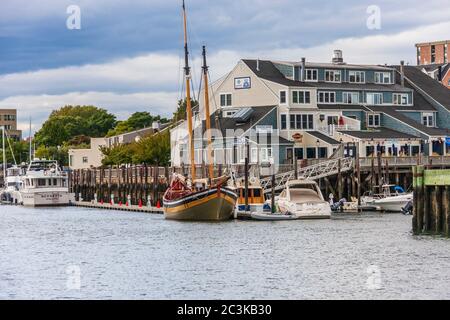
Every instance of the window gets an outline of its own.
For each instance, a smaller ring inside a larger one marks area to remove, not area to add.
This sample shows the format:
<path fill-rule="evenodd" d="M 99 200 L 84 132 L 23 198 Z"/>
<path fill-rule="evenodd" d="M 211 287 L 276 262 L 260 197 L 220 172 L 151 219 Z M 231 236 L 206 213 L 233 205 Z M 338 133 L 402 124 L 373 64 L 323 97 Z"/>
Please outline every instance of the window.
<path fill-rule="evenodd" d="M 226 111 L 224 114 L 225 117 L 228 118 L 232 117 L 235 113 L 236 115 L 236 111 Z"/>
<path fill-rule="evenodd" d="M 38 185 L 40 187 L 46 186 L 46 179 L 38 179 L 37 183 L 38 182 L 37 186 Z"/>
<path fill-rule="evenodd" d="M 4 121 L 14 121 L 16 120 L 16 116 L 14 115 L 4 115 Z"/>
<path fill-rule="evenodd" d="M 368 117 L 367 122 L 367 126 L 370 127 L 380 127 L 381 123 L 380 122 L 380 114 L 369 114 Z"/>
<path fill-rule="evenodd" d="M 257 163 L 258 161 L 258 150 L 257 148 L 253 148 L 251 149 L 250 162 L 253 163 Z"/>
<path fill-rule="evenodd" d="M 306 77 L 305 81 L 318 81 L 318 70 L 316 69 L 306 69 Z"/>
<path fill-rule="evenodd" d="M 383 103 L 383 95 L 380 93 L 367 93 L 367 104 L 372 105 L 379 105 Z"/>
<path fill-rule="evenodd" d="M 318 92 L 318 102 L 320 103 L 331 104 L 336 102 L 336 96 L 335 92 Z"/>
<path fill-rule="evenodd" d="M 328 82 L 341 82 L 341 71 L 335 70 L 326 70 L 325 73 L 325 81 Z"/>
<path fill-rule="evenodd" d="M 88 157 L 83 157 L 82 160 L 82 162 L 85 163 L 83 164 L 88 163 Z"/>
<path fill-rule="evenodd" d="M 298 114 L 294 115 L 290 115 L 290 129 L 293 130 L 313 130 L 314 128 L 314 116 L 311 114 Z"/>
<path fill-rule="evenodd" d="M 328 157 L 328 149 L 325 147 L 319 147 L 318 152 L 319 153 L 318 156 L 320 159 L 324 159 Z"/>
<path fill-rule="evenodd" d="M 286 91 L 280 91 L 280 104 L 286 104 L 287 102 Z"/>
<path fill-rule="evenodd" d="M 287 116 L 286 114 L 283 114 L 280 116 L 281 130 L 287 130 Z"/>
<path fill-rule="evenodd" d="M 432 45 L 431 48 L 431 63 L 435 63 L 436 61 L 436 52 L 435 45 Z"/>
<path fill-rule="evenodd" d="M 349 82 L 352 83 L 365 83 L 365 72 L 363 71 L 349 71 Z"/>
<path fill-rule="evenodd" d="M 306 153 L 307 159 L 315 159 L 316 157 L 316 149 L 315 147 L 313 148 L 310 147 L 306 149 Z"/>
<path fill-rule="evenodd" d="M 220 94 L 220 106 L 223 107 L 228 107 L 232 106 L 232 94 Z"/>
<path fill-rule="evenodd" d="M 375 72 L 375 83 L 382 84 L 390 84 L 392 83 L 391 78 L 391 73 L 389 72 Z"/>
<path fill-rule="evenodd" d="M 398 105 L 408 105 L 409 103 L 409 98 L 408 94 L 398 94 L 394 93 L 393 96 L 393 104 Z"/>
<path fill-rule="evenodd" d="M 423 119 L 423 125 L 427 126 L 428 127 L 435 127 L 434 118 L 434 114 L 432 113 L 423 113 L 422 117 Z"/>
<path fill-rule="evenodd" d="M 272 158 L 272 148 L 261 148 L 260 151 L 260 162 L 263 163 L 271 162 Z"/>
<path fill-rule="evenodd" d="M 358 104 L 359 102 L 359 93 L 357 92 L 344 92 L 343 95 L 343 103 L 348 104 Z"/>
<path fill-rule="evenodd" d="M 311 102 L 311 92 L 309 91 L 300 91 L 296 90 L 298 91 L 293 91 L 292 100 L 294 105 L 295 104 L 310 104 Z"/>
<path fill-rule="evenodd" d="M 330 125 L 338 125 L 339 121 L 339 117 L 337 116 L 328 116 L 327 119 L 327 124 Z"/>

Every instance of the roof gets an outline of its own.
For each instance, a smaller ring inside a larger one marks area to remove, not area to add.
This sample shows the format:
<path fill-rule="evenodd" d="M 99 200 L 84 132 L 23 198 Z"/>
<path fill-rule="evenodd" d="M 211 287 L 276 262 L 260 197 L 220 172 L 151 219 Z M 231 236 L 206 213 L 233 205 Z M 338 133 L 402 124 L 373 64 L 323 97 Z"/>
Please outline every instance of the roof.
<path fill-rule="evenodd" d="M 428 42 L 418 43 L 415 45 L 416 47 L 432 45 L 449 44 L 450 42 L 450 40 L 442 40 L 440 41 Z"/>
<path fill-rule="evenodd" d="M 394 118 L 423 133 L 429 136 L 443 136 L 448 134 L 448 130 L 444 129 L 428 127 L 422 124 L 395 110 L 389 106 L 372 106 L 369 108 L 375 112 L 383 113 Z"/>
<path fill-rule="evenodd" d="M 375 65 L 354 64 L 340 63 L 325 63 L 311 62 L 305 61 L 306 68 L 322 68 L 337 69 L 341 69 L 358 70 L 367 69 L 385 71 L 392 71 L 392 67 L 387 66 Z M 286 64 L 294 66 L 300 66 L 302 62 L 298 61 L 294 62 L 290 61 L 273 61 L 273 62 L 282 64 Z"/>
<path fill-rule="evenodd" d="M 382 127 L 377 130 L 363 131 L 340 131 L 340 133 L 352 136 L 353 137 L 361 139 L 419 139 L 418 137 L 408 134 L 390 129 L 388 128 Z"/>
<path fill-rule="evenodd" d="M 211 115 L 211 129 L 219 129 L 222 133 L 223 137 L 226 137 L 226 131 L 227 129 L 248 131 L 262 119 L 270 113 L 277 106 L 260 106 L 258 107 L 250 107 L 253 111 L 248 120 L 244 123 L 239 123 L 238 119 L 234 118 L 226 118 L 218 115 L 221 111 L 220 109 Z M 202 127 L 205 128 L 205 121 L 202 122 Z M 216 115 L 218 120 L 216 123 Z M 216 128 L 218 124 L 219 128 Z"/>
<path fill-rule="evenodd" d="M 307 131 L 307 133 L 327 143 L 331 145 L 340 145 L 340 142 L 320 132 L 316 131 Z"/>
<path fill-rule="evenodd" d="M 286 78 L 280 70 L 276 67 L 272 61 L 263 60 L 259 60 L 259 71 L 257 67 L 257 60 L 243 60 L 244 63 L 260 78 L 283 85 L 293 87 L 309 87 L 326 90 L 338 90 L 342 89 L 349 90 L 355 90 L 392 91 L 394 92 L 411 91 L 411 89 L 403 87 L 399 84 L 385 85 L 370 83 L 365 84 L 343 83 L 317 82 L 304 82 L 293 80 Z M 394 69 L 390 68 L 377 66 L 372 66 L 352 65 L 356 69 L 370 68 L 372 69 L 390 71 Z M 331 68 L 333 66 L 336 68 L 343 65 L 327 64 L 322 64 L 322 68 L 328 66 Z M 312 66 L 310 63 L 307 67 Z M 316 64 L 313 66 L 317 66 L 320 64 Z M 348 70 L 349 65 L 346 65 Z"/>
<path fill-rule="evenodd" d="M 429 64 L 425 65 L 420 65 L 416 67 L 422 70 L 423 69 L 424 69 L 428 72 L 436 71 L 438 68 L 443 66 L 446 64 Z"/>
<path fill-rule="evenodd" d="M 450 93 L 449 89 L 437 81 L 433 79 L 423 72 L 416 67 L 412 66 L 405 66 L 404 69 L 406 80 L 410 82 L 414 85 L 418 87 L 425 92 L 431 97 L 448 110 L 450 111 Z M 400 67 L 397 66 L 398 71 Z"/>
<path fill-rule="evenodd" d="M 257 60 L 242 60 L 252 71 L 254 73 L 260 78 L 267 80 L 287 86 L 292 86 L 311 87 L 310 83 L 306 83 L 298 81 L 291 80 L 286 78 L 281 72 L 271 61 L 263 60 L 259 60 L 259 70 L 257 67 Z"/>

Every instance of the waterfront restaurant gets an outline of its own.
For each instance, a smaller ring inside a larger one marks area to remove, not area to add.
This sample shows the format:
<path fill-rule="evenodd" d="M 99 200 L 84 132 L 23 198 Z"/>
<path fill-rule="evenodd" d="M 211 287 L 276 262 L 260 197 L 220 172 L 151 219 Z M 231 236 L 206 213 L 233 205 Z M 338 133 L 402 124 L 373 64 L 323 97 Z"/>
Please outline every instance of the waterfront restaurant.
<path fill-rule="evenodd" d="M 211 85 L 210 90 L 211 122 L 219 131 L 224 132 L 228 129 L 241 129 L 241 137 L 249 138 L 250 132 L 264 129 L 276 137 L 276 143 L 259 144 L 252 153 L 252 159 L 264 159 L 276 156 L 280 163 L 292 164 L 294 160 L 311 159 L 327 159 L 344 143 L 347 155 L 355 155 L 355 145 L 360 145 L 360 157 L 370 157 L 374 152 L 381 152 L 384 157 L 410 157 L 422 154 L 427 156 L 448 154 L 449 149 L 446 145 L 446 138 L 450 136 L 450 95 L 447 89 L 416 68 L 402 63 L 398 66 L 349 64 L 345 63 L 341 51 L 335 50 L 332 62 L 322 63 L 309 62 L 304 58 L 298 61 L 242 60 L 226 75 Z M 171 130 L 171 158 L 173 166 L 179 166 L 183 163 L 181 155 L 186 153 L 188 143 L 186 122 Z M 227 164 L 241 164 L 243 159 L 237 148 L 228 148 Z M 200 94 L 200 112 L 196 112 L 194 125 L 197 131 L 204 126 L 203 101 L 204 94 Z M 206 160 L 204 144 L 198 142 L 195 147 L 199 165 Z"/>

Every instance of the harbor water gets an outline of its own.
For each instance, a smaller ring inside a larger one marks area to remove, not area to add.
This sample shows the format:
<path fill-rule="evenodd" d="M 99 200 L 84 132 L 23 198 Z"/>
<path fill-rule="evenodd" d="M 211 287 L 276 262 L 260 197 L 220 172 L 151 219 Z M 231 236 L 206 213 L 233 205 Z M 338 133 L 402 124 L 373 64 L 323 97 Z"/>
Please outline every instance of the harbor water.
<path fill-rule="evenodd" d="M 20 207 L 0 206 L 0 299 L 434 299 L 450 299 L 450 240 L 430 237 L 416 237 L 411 234 L 411 218 L 398 214 L 383 214 L 372 213 L 334 217 L 332 220 L 271 222 L 233 221 L 222 223 L 183 223 L 165 220 L 161 215 L 77 208 L 33 209 Z"/>

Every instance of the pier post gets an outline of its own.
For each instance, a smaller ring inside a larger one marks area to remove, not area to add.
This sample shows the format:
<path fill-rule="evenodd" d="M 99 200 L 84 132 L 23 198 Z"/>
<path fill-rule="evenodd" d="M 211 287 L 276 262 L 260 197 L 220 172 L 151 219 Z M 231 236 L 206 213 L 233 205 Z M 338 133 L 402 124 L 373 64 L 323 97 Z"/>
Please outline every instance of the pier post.
<path fill-rule="evenodd" d="M 443 220 L 443 229 L 445 236 L 449 237 L 450 235 L 450 193 L 449 186 L 445 186 L 442 191 L 442 200 Z"/>

